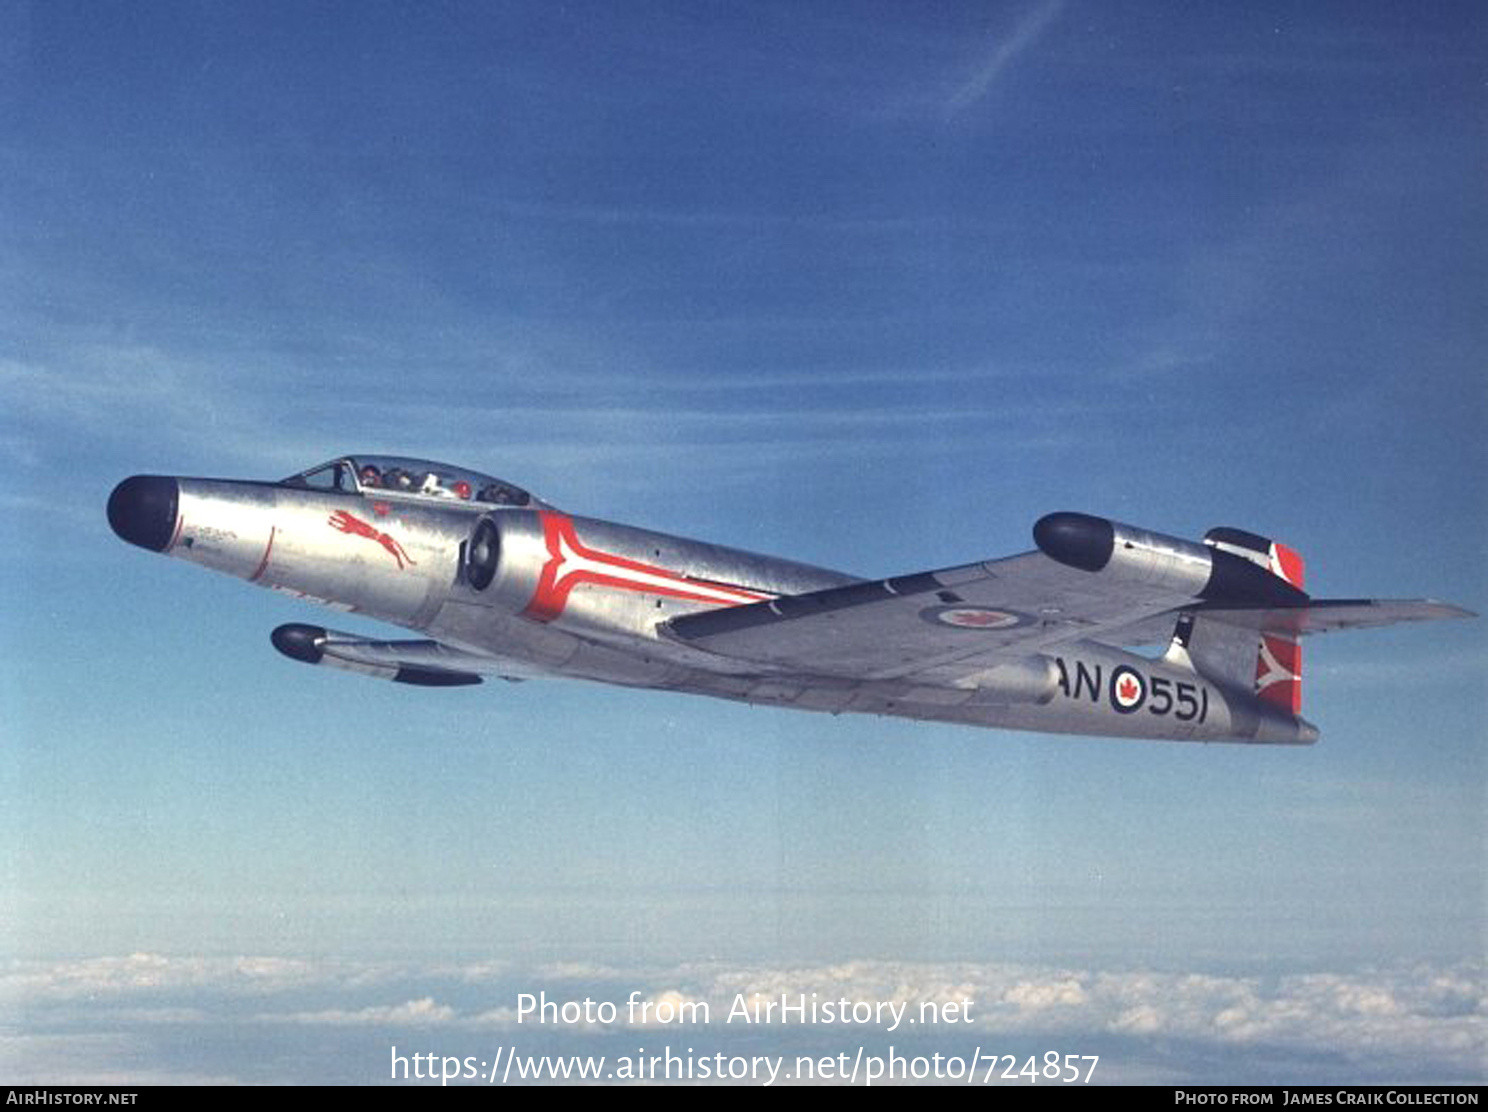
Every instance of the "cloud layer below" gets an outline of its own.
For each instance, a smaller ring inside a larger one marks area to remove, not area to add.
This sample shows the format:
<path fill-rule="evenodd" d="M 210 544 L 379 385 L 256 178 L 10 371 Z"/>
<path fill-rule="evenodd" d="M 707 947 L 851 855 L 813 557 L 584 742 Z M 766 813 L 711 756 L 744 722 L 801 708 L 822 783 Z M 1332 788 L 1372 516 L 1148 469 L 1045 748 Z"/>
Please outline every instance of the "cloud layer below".
<path fill-rule="evenodd" d="M 388 1080 L 390 1052 L 489 1059 L 504 1047 L 535 1055 L 621 1055 L 664 1051 L 784 1056 L 870 1053 L 1040 1056 L 1050 1051 L 1101 1056 L 1096 1080 L 1108 1083 L 1482 1083 L 1488 1075 L 1488 981 L 1483 963 L 1228 975 L 1148 969 L 1098 970 L 1038 965 L 861 961 L 793 968 L 711 965 L 620 968 L 576 962 L 524 967 L 498 962 L 430 965 L 261 958 L 191 958 L 138 954 L 59 962 L 13 962 L 0 973 L 0 1000 L 11 1020 L 0 1037 L 0 1071 L 19 1082 L 60 1084 L 231 1081 L 251 1083 L 374 1083 Z M 756 1021 L 770 1002 L 778 1005 L 769 1021 Z"/>

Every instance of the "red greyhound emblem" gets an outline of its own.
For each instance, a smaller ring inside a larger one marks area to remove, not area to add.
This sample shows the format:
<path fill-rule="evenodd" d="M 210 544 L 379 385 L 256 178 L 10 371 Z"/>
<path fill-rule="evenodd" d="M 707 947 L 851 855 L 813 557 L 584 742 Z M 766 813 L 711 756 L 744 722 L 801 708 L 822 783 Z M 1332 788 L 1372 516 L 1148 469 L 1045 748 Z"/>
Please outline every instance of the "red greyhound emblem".
<path fill-rule="evenodd" d="M 403 571 L 405 562 L 409 565 L 415 564 L 399 542 L 388 534 L 377 530 L 373 525 L 339 509 L 328 520 L 329 525 L 345 533 L 365 537 L 376 541 L 397 561 L 399 569 Z"/>

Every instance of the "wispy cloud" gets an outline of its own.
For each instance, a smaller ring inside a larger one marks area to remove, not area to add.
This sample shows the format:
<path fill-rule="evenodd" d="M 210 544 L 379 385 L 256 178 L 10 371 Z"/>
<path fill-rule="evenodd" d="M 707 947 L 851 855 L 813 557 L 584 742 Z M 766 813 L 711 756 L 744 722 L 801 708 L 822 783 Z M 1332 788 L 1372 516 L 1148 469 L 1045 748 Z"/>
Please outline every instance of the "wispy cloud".
<path fill-rule="evenodd" d="M 969 453 L 993 431 L 1002 445 L 1036 447 L 1050 438 L 1080 437 L 1089 444 L 1091 418 L 1114 407 L 1110 399 L 1051 398 L 1035 389 L 1036 372 L 1026 369 L 931 367 L 913 378 L 921 391 L 905 398 L 902 387 L 911 372 L 868 368 L 827 376 L 768 369 L 746 379 L 705 371 L 684 378 L 645 370 L 617 382 L 550 368 L 536 385 L 522 374 L 501 375 L 501 387 L 459 396 L 404 396 L 398 373 L 372 358 L 356 392 L 326 391 L 296 383 L 294 370 L 269 353 L 256 360 L 254 374 L 225 373 L 195 354 L 123 342 L 89 341 L 66 345 L 49 360 L 0 358 L 0 403 L 19 427 L 8 434 L 0 428 L 0 454 L 33 468 L 64 466 L 76 452 L 62 445 L 88 444 L 90 453 L 116 453 L 143 428 L 152 430 L 147 453 L 134 448 L 125 467 L 271 478 L 291 473 L 339 452 L 362 450 L 397 452 L 499 471 L 521 461 L 517 482 L 536 483 L 545 474 L 583 470 L 646 474 L 682 453 L 725 476 L 740 479 L 776 471 L 782 462 L 845 453 L 894 455 L 933 428 L 941 448 L 960 443 Z M 50 504 L 36 499 L 12 503 L 16 510 L 43 510 Z M 492 452 L 491 429 L 504 429 L 498 455 Z M 85 511 L 94 526 L 101 520 L 91 502 Z M 104 470 L 97 481 L 111 483 L 121 475 Z"/>
<path fill-rule="evenodd" d="M 991 49 L 972 76 L 957 88 L 945 104 L 946 115 L 951 116 L 961 113 L 982 99 L 1015 61 L 1035 45 L 1044 35 L 1060 13 L 1064 5 L 1064 0 L 1043 0 L 1020 18 L 1009 34 L 998 36 Z"/>
<path fill-rule="evenodd" d="M 455 1018 L 455 1012 L 450 1006 L 438 1003 L 430 996 L 391 1005 L 373 1005 L 356 1009 L 333 1008 L 320 1011 L 298 1013 L 277 1018 L 282 1021 L 311 1025 L 332 1026 L 374 1026 L 387 1027 L 432 1026 L 445 1023 Z"/>

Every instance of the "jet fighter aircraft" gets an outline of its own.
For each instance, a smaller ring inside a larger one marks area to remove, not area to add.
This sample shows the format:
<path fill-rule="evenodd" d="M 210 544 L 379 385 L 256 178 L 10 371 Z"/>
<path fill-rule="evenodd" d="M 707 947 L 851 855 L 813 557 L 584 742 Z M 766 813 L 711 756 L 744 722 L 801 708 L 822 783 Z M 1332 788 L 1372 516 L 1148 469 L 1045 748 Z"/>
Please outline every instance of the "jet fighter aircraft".
<path fill-rule="evenodd" d="M 273 646 L 295 660 L 423 686 L 478 684 L 483 677 L 568 677 L 830 713 L 865 713 L 1030 731 L 1177 740 L 1310 744 L 1319 731 L 1300 716 L 1303 635 L 1473 614 L 1439 602 L 1311 598 L 1303 589 L 1303 560 L 1284 544 L 1239 529 L 1215 528 L 1199 544 L 1080 513 L 1053 512 L 1033 525 L 1034 552 L 884 579 L 873 579 L 570 514 L 499 478 L 431 461 L 355 454 L 274 482 L 137 475 L 118 484 L 108 501 L 108 521 L 122 539 L 286 594 L 419 631 L 419 640 L 375 640 L 299 622 L 274 629 Z"/>

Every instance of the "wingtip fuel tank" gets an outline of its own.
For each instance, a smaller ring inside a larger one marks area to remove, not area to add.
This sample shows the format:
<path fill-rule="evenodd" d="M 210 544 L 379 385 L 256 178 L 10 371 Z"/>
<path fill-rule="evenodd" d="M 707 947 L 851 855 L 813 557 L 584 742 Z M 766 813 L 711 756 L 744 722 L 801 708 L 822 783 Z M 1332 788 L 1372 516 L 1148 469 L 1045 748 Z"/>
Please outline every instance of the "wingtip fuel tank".
<path fill-rule="evenodd" d="M 1183 591 L 1209 604 L 1255 606 L 1299 606 L 1309 601 L 1300 586 L 1301 559 L 1291 549 L 1248 533 L 1229 529 L 1212 529 L 1201 544 L 1088 514 L 1064 511 L 1046 515 L 1035 524 L 1033 534 L 1040 551 L 1065 566 L 1127 582 Z M 1259 554 L 1245 548 L 1245 539 L 1263 547 Z"/>

